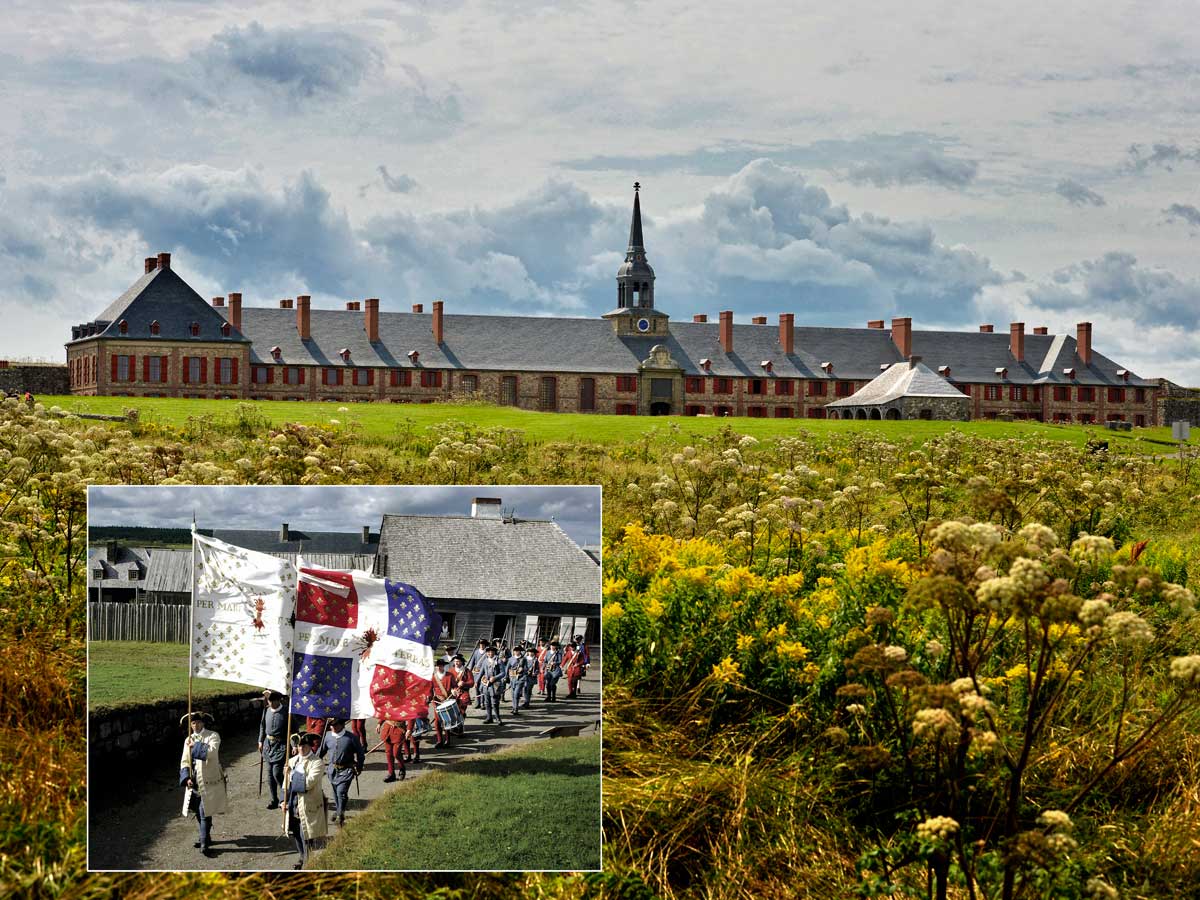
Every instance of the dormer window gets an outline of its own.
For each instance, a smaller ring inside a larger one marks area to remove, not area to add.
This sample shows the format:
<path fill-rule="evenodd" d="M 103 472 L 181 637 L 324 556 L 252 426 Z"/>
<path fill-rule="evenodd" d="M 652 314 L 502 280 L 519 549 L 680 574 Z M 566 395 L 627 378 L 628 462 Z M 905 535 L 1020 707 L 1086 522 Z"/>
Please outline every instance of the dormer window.
<path fill-rule="evenodd" d="M 221 333 L 223 337 L 229 337 L 231 334 L 231 326 L 229 322 L 224 322 L 221 326 Z"/>
<path fill-rule="evenodd" d="M 768 374 L 772 373 L 773 367 L 773 362 L 770 360 L 763 360 L 760 364 L 761 368 Z"/>
<path fill-rule="evenodd" d="M 711 373 L 712 362 L 710 358 L 704 358 L 699 361 L 699 364 L 703 370 L 707 373 Z"/>
<path fill-rule="evenodd" d="M 275 346 L 271 348 L 270 352 L 274 360 L 277 362 L 281 360 L 281 347 Z"/>
<path fill-rule="evenodd" d="M 1063 369 L 1063 375 L 1069 379 L 1074 380 L 1076 376 L 1076 369 L 1072 367 Z"/>
<path fill-rule="evenodd" d="M 200 327 L 198 322 L 192 322 L 189 327 L 190 335 L 194 337 L 199 336 L 200 331 Z"/>
<path fill-rule="evenodd" d="M 351 351 L 347 348 L 343 348 L 338 352 L 344 362 L 349 362 L 351 354 Z"/>
<path fill-rule="evenodd" d="M 149 328 L 150 334 L 153 336 L 158 336 L 160 332 L 160 324 L 156 319 L 150 323 Z"/>
<path fill-rule="evenodd" d="M 1003 379 L 1007 379 L 1008 371 L 1006 367 L 998 367 L 993 371 L 999 378 Z"/>
<path fill-rule="evenodd" d="M 938 373 L 944 377 L 949 378 L 951 374 L 951 367 L 947 365 L 943 365 L 938 367 Z"/>
<path fill-rule="evenodd" d="M 122 318 L 118 324 L 119 333 L 123 335 L 127 334 L 128 330 L 128 324 L 126 320 Z"/>
<path fill-rule="evenodd" d="M 419 360 L 419 352 L 416 350 L 410 350 L 407 355 L 413 365 L 417 364 Z"/>
<path fill-rule="evenodd" d="M 829 361 L 821 363 L 820 368 L 827 374 L 832 374 L 833 370 L 833 363 Z"/>
<path fill-rule="evenodd" d="M 1120 369 L 1116 371 L 1116 375 L 1124 380 L 1122 381 L 1128 382 L 1130 377 L 1129 371 L 1125 369 Z"/>
<path fill-rule="evenodd" d="M 880 371 L 885 371 L 891 367 L 891 363 L 880 363 Z"/>

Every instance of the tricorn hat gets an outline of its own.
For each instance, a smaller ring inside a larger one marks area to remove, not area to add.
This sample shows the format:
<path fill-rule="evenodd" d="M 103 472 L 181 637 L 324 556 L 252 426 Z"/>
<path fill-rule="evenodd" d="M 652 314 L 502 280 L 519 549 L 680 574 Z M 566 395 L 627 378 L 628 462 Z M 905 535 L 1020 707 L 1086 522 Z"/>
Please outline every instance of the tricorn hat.
<path fill-rule="evenodd" d="M 180 725 L 185 724 L 189 719 L 202 721 L 206 723 L 211 723 L 214 719 L 209 713 L 197 710 L 196 710 L 181 717 L 179 721 Z"/>

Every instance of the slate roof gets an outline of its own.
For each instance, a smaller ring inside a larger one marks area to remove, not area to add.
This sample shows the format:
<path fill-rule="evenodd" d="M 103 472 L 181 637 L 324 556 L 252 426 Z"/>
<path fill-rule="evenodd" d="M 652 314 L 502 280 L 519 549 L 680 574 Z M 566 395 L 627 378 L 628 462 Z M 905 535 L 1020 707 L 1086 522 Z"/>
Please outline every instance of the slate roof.
<path fill-rule="evenodd" d="M 244 548 L 277 555 L 294 554 L 301 551 L 308 559 L 316 554 L 331 553 L 373 556 L 377 550 L 380 535 L 370 533 L 368 541 L 364 543 L 360 532 L 320 532 L 289 528 L 289 542 L 280 542 L 278 531 L 233 529 L 213 529 L 212 536 L 217 539 Z"/>
<path fill-rule="evenodd" d="M 710 359 L 712 376 L 766 377 L 760 363 L 771 359 L 774 377 L 834 380 L 874 380 L 883 364 L 902 360 L 888 330 L 799 326 L 794 329 L 794 353 L 784 357 L 775 325 L 734 324 L 734 352 L 726 356 L 719 342 L 719 323 L 671 322 L 669 336 L 616 336 L 610 323 L 600 318 L 444 315 L 444 344 L 434 343 L 430 313 L 380 312 L 380 342 L 368 342 L 363 311 L 311 310 L 309 342 L 299 341 L 295 309 L 243 308 L 242 332 L 253 341 L 252 362 L 272 364 L 270 347 L 280 346 L 282 365 L 414 368 L 407 353 L 418 350 L 420 368 L 446 369 L 633 374 L 655 344 L 662 342 L 687 375 L 704 374 L 699 360 Z M 1026 334 L 1026 362 L 1018 365 L 1010 355 L 1008 333 L 913 331 L 912 352 L 923 357 L 931 367 L 950 366 L 952 381 L 1034 384 L 1045 383 L 1151 386 L 1155 383 L 1132 377 L 1127 383 L 1115 374 L 1121 366 L 1094 350 L 1090 369 L 1078 362 L 1074 337 Z M 1061 372 L 1068 366 L 1077 369 L 1074 383 Z M 994 373 L 1000 367 L 1008 368 L 1007 380 Z M 339 356 L 343 348 L 351 350 L 349 363 Z M 821 367 L 831 361 L 831 374 Z"/>
<path fill-rule="evenodd" d="M 412 584 L 422 593 L 434 599 L 512 600 L 538 603 L 601 603 L 601 568 L 553 522 L 447 516 L 385 515 L 381 527 L 380 553 L 386 554 L 386 575 Z"/>
<path fill-rule="evenodd" d="M 148 549 L 117 546 L 114 556 L 109 559 L 107 546 L 103 545 L 89 549 L 87 564 L 87 588 L 145 588 L 145 581 L 152 552 Z M 103 573 L 99 580 L 94 577 L 94 569 L 99 563 Z M 137 578 L 129 579 L 130 571 L 136 572 Z"/>
<path fill-rule="evenodd" d="M 851 396 L 828 403 L 825 407 L 855 407 L 884 404 L 903 397 L 946 397 L 969 403 L 970 399 L 943 377 L 933 371 L 921 361 L 915 361 L 912 365 L 901 363 L 894 364 Z"/>
<path fill-rule="evenodd" d="M 173 270 L 159 268 L 141 276 L 134 284 L 97 316 L 93 323 L 97 333 L 75 339 L 84 340 L 99 336 L 124 340 L 217 342 L 244 343 L 247 339 L 233 329 L 229 337 L 224 337 L 220 330 L 226 319 L 197 293 Z M 159 321 L 160 331 L 156 337 L 150 334 L 150 323 Z M 198 336 L 191 336 L 190 326 L 193 321 L 199 324 Z M 127 334 L 121 335 L 118 324 L 123 318 L 127 324 Z"/>

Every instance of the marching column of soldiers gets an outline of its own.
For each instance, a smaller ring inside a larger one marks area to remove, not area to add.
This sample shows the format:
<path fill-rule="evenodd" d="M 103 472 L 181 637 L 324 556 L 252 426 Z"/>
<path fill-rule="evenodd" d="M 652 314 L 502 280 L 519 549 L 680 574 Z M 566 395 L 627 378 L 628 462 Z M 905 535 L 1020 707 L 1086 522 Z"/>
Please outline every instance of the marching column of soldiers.
<path fill-rule="evenodd" d="M 306 717 L 305 730 L 287 738 L 287 710 L 281 692 L 264 690 L 264 712 L 259 724 L 260 796 L 265 772 L 270 798 L 266 810 L 286 809 L 286 833 L 293 839 L 299 858 L 293 868 L 302 869 L 314 839 L 326 836 L 328 824 L 344 825 L 350 789 L 364 769 L 366 753 L 382 748 L 388 766 L 384 783 L 406 780 L 407 764 L 421 763 L 420 741 L 436 737 L 433 749 L 451 746 L 451 737 L 464 735 L 466 715 L 474 687 L 476 708 L 485 710 L 484 724 L 502 725 L 501 708 L 510 689 L 512 716 L 530 707 L 535 686 L 544 703 L 558 702 L 557 685 L 565 675 L 568 688 L 565 700 L 579 697 L 579 681 L 586 673 L 591 657 L 581 634 L 563 644 L 557 639 L 522 640 L 510 649 L 504 639 L 480 640 L 468 660 L 451 648 L 436 661 L 425 713 L 408 719 L 382 718 L 378 724 L 379 743 L 367 750 L 365 719 Z M 227 812 L 225 776 L 219 761 L 220 735 L 209 727 L 213 718 L 204 712 L 195 712 L 184 718 L 189 728 L 180 765 L 180 786 L 186 788 L 183 814 L 197 817 L 200 838 L 194 845 L 208 858 L 216 855 L 211 846 L 212 816 Z M 323 783 L 329 782 L 334 809 L 330 817 Z"/>

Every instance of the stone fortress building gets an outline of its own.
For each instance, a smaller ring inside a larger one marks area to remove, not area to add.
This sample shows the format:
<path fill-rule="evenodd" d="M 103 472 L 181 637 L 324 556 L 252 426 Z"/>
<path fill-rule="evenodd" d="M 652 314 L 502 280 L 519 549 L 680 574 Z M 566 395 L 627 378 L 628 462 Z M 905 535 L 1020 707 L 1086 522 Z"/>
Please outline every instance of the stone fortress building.
<path fill-rule="evenodd" d="M 796 326 L 794 313 L 780 313 L 777 328 L 760 315 L 749 324 L 735 324 L 731 310 L 676 323 L 654 303 L 655 279 L 643 241 L 639 187 L 636 183 L 626 260 L 617 271 L 617 307 L 597 319 L 448 314 L 442 301 L 413 304 L 411 312 L 382 312 L 378 298 L 347 302 L 344 309 L 315 309 L 308 294 L 280 300 L 275 308 L 244 307 L 239 292 L 205 302 L 172 268 L 169 252 L 146 258 L 143 275 L 92 321 L 74 327 L 66 347 L 71 389 L 74 394 L 335 401 L 424 402 L 468 397 L 532 410 L 640 415 L 670 414 L 791 418 L 882 418 L 948 418 L 1017 418 L 1051 422 L 1156 424 L 1156 382 L 1143 379 L 1093 349 L 1091 323 L 1080 323 L 1072 336 L 1012 322 L 1007 334 L 982 324 L 977 332 L 913 330 L 911 317 L 869 321 L 865 328 Z M 957 391 L 967 402 L 920 403 L 918 391 L 902 403 L 839 404 L 899 364 L 920 372 L 919 384 L 941 383 L 933 395 Z"/>

